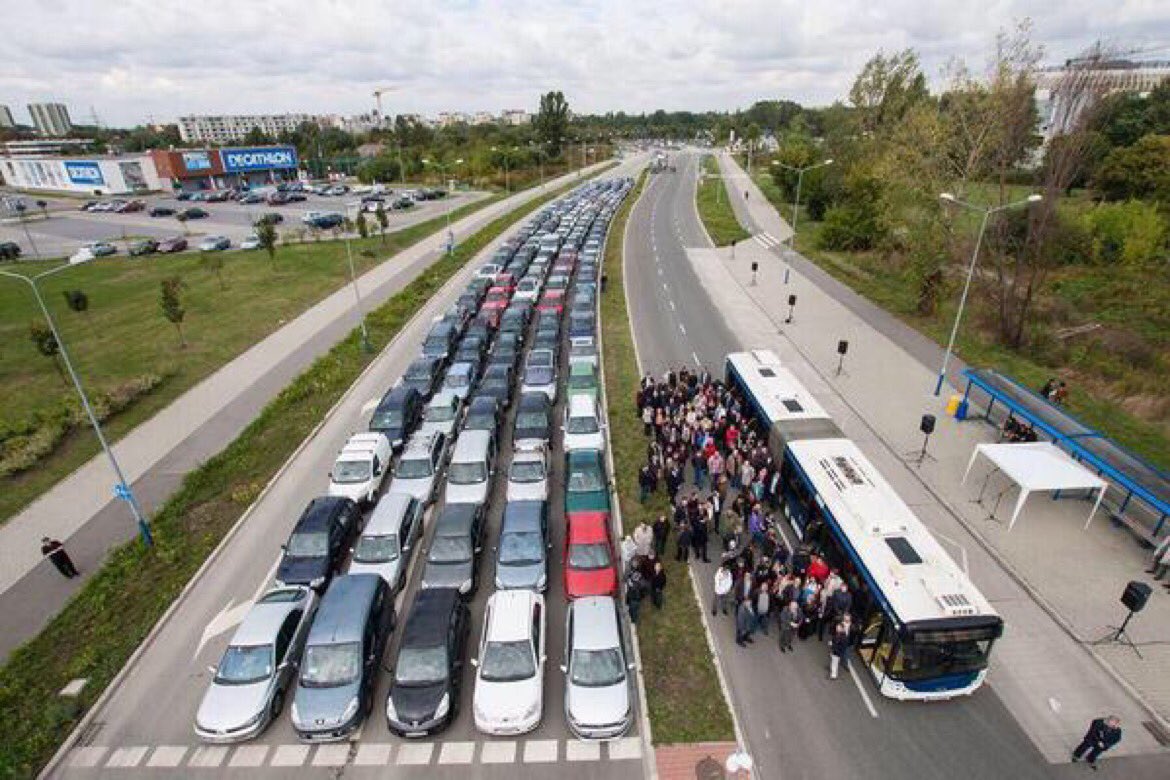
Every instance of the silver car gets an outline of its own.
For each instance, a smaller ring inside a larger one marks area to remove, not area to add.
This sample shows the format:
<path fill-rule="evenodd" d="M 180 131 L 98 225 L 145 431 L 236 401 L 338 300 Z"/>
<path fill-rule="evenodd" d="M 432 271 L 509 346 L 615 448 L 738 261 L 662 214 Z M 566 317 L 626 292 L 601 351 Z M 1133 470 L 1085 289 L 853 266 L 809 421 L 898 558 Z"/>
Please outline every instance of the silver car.
<path fill-rule="evenodd" d="M 288 691 L 294 682 L 311 621 L 317 606 L 317 597 L 313 589 L 303 586 L 289 586 L 271 589 L 255 603 L 234 634 L 218 665 L 208 668 L 214 676 L 197 711 L 194 728 L 196 734 L 205 741 L 215 743 L 241 742 L 256 737 L 280 714 Z"/>
<path fill-rule="evenodd" d="M 553 366 L 535 365 L 528 365 L 524 370 L 521 387 L 521 393 L 538 392 L 544 393 L 554 404 L 557 396 L 557 380 L 556 371 Z M 546 350 L 533 350 L 537 351 L 548 351 Z"/>
<path fill-rule="evenodd" d="M 398 463 L 394 468 L 390 491 L 410 495 L 426 506 L 433 502 L 436 496 L 439 480 L 447 454 L 447 437 L 442 433 L 420 431 L 411 436 L 404 447 Z"/>
<path fill-rule="evenodd" d="M 566 620 L 565 664 L 560 667 L 565 674 L 565 713 L 570 730 L 580 739 L 613 739 L 628 731 L 632 718 L 629 673 L 635 666 L 627 662 L 615 600 L 608 596 L 590 596 L 571 601 Z"/>
<path fill-rule="evenodd" d="M 352 551 L 351 561 L 347 573 L 351 574 L 366 573 L 379 574 L 395 593 L 403 587 L 413 553 L 421 536 L 425 510 L 423 504 L 410 495 L 391 490 L 380 498 Z"/>
<path fill-rule="evenodd" d="M 522 588 L 542 592 L 547 589 L 548 551 L 549 546 L 547 505 L 545 501 L 526 500 L 510 501 L 505 506 L 497 552 L 495 585 L 497 590 Z"/>
<path fill-rule="evenodd" d="M 546 449 L 542 444 L 517 447 L 509 467 L 506 497 L 507 502 L 520 501 L 548 501 L 548 461 Z"/>
<path fill-rule="evenodd" d="M 447 439 L 451 439 L 461 419 L 464 408 L 464 399 L 457 393 L 447 390 L 441 390 L 431 400 L 423 410 L 423 420 L 418 432 L 436 432 L 444 434 Z"/>

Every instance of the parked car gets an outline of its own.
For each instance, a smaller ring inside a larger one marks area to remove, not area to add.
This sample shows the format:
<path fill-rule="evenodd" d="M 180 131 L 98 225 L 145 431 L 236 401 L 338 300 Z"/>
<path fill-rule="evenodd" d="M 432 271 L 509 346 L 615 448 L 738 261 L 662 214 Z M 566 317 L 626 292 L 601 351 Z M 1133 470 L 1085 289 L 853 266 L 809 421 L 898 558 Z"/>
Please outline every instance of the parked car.
<path fill-rule="evenodd" d="M 573 599 L 596 595 L 617 595 L 617 576 L 613 547 L 609 531 L 609 514 L 579 512 L 567 517 L 563 559 L 564 590 L 566 598 Z"/>
<path fill-rule="evenodd" d="M 378 670 L 388 636 L 395 626 L 394 598 L 382 577 L 371 574 L 353 574 L 338 577 L 322 599 L 308 637 L 292 706 L 291 721 L 297 736 L 305 742 L 343 741 L 359 728 L 372 708 Z"/>
<path fill-rule="evenodd" d="M 478 368 L 475 363 L 468 361 L 460 361 L 452 364 L 448 369 L 443 381 L 442 390 L 455 395 L 465 401 L 474 387 L 478 372 Z"/>
<path fill-rule="evenodd" d="M 94 257 L 100 257 L 113 255 L 117 253 L 118 249 L 113 243 L 104 241 L 96 241 L 85 244 L 82 248 Z"/>
<path fill-rule="evenodd" d="M 563 426 L 563 439 L 565 451 L 586 450 L 605 451 L 606 443 L 598 400 L 584 393 L 570 396 L 565 406 Z"/>
<path fill-rule="evenodd" d="M 436 357 L 446 361 L 454 350 L 459 337 L 458 331 L 452 323 L 439 321 L 433 325 L 424 341 L 420 354 L 425 357 Z"/>
<path fill-rule="evenodd" d="M 137 241 L 130 245 L 129 251 L 129 255 L 134 256 L 141 256 L 157 252 L 159 248 L 159 242 L 150 238 Z"/>
<path fill-rule="evenodd" d="M 607 522 L 611 510 L 609 500 L 609 491 L 603 456 L 599 450 L 574 450 L 566 452 L 565 499 L 565 513 L 567 521 L 578 515 L 603 516 Z"/>
<path fill-rule="evenodd" d="M 392 491 L 406 493 L 427 506 L 433 502 L 436 496 L 440 474 L 446 461 L 448 446 L 448 439 L 443 433 L 419 431 L 412 435 L 405 445 L 393 472 Z"/>
<path fill-rule="evenodd" d="M 634 669 L 634 663 L 628 663 L 615 600 L 608 596 L 589 596 L 570 602 L 566 618 L 565 657 L 561 670 L 565 675 L 565 715 L 570 731 L 580 739 L 595 740 L 615 738 L 627 733 L 632 721 L 632 713 L 629 672 Z"/>
<path fill-rule="evenodd" d="M 403 376 L 400 386 L 412 387 L 417 390 L 424 401 L 430 398 L 438 386 L 443 373 L 443 362 L 441 358 L 420 356 L 408 366 Z"/>
<path fill-rule="evenodd" d="M 246 236 L 241 242 L 239 247 L 243 250 L 254 250 L 259 249 L 263 246 L 260 238 L 257 234 L 253 233 Z"/>
<path fill-rule="evenodd" d="M 206 236 L 198 245 L 199 250 L 203 252 L 216 251 L 223 251 L 229 249 L 231 245 L 231 241 L 228 237 L 220 235 Z"/>
<path fill-rule="evenodd" d="M 513 428 L 513 443 L 516 448 L 527 447 L 539 444 L 547 446 L 551 438 L 551 424 L 550 420 L 552 404 L 547 395 L 543 393 L 525 393 L 520 396 Z"/>
<path fill-rule="evenodd" d="M 580 394 L 586 395 L 595 399 L 598 398 L 598 390 L 599 386 L 597 370 L 594 366 L 581 362 L 570 364 L 569 374 L 567 382 L 567 392 L 570 397 Z"/>
<path fill-rule="evenodd" d="M 188 246 L 188 241 L 183 237 L 173 237 L 164 239 L 158 243 L 158 252 L 163 253 L 174 253 L 186 250 Z"/>
<path fill-rule="evenodd" d="M 594 336 L 585 336 L 583 337 L 570 338 L 568 361 L 571 368 L 574 364 L 581 363 L 590 365 L 597 369 L 599 365 L 599 358 Z"/>
<path fill-rule="evenodd" d="M 509 500 L 505 507 L 497 550 L 495 585 L 497 590 L 524 588 L 543 593 L 547 588 L 549 532 L 547 502 L 543 500 Z"/>
<path fill-rule="evenodd" d="M 509 465 L 506 493 L 506 501 L 547 501 L 549 494 L 549 465 L 547 451 L 543 444 L 524 443 L 524 446 L 517 446 Z"/>
<path fill-rule="evenodd" d="M 461 596 L 469 597 L 476 591 L 478 575 L 478 555 L 481 549 L 484 520 L 484 504 L 452 503 L 445 506 L 436 521 L 422 576 L 422 589 L 448 588 L 455 589 Z"/>
<path fill-rule="evenodd" d="M 196 735 L 206 742 L 225 744 L 246 741 L 259 735 L 280 715 L 287 695 L 295 682 L 298 667 L 317 604 L 316 592 L 304 586 L 274 587 L 256 601 L 235 631 L 218 664 L 210 668 L 213 678 L 197 710 L 194 727 Z"/>
<path fill-rule="evenodd" d="M 182 215 L 184 218 L 189 220 L 205 218 L 209 216 L 209 212 L 204 209 L 197 207 L 189 207 L 179 212 L 176 216 Z"/>
<path fill-rule="evenodd" d="M 487 431 L 466 430 L 456 439 L 447 473 L 445 500 L 447 504 L 462 503 L 485 504 L 489 496 L 491 480 L 496 467 L 496 438 Z"/>
<path fill-rule="evenodd" d="M 341 226 L 344 222 L 344 218 L 341 214 L 333 212 L 308 212 L 302 218 L 302 222 L 311 228 L 322 230 L 330 229 Z"/>
<path fill-rule="evenodd" d="M 392 733 L 405 737 L 421 737 L 440 731 L 453 721 L 458 711 L 467 638 L 470 627 L 470 613 L 465 603 L 454 589 L 431 589 L 421 591 L 415 599 L 402 631 L 402 638 L 392 667 L 393 673 L 386 705 L 387 725 Z"/>
<path fill-rule="evenodd" d="M 524 371 L 520 391 L 524 393 L 540 392 L 546 395 L 552 403 L 556 402 L 558 384 L 555 368 L 550 365 L 528 365 Z"/>
<path fill-rule="evenodd" d="M 304 585 L 323 590 L 340 566 L 350 539 L 360 526 L 361 520 L 360 508 L 351 500 L 343 497 L 327 496 L 313 499 L 299 518 L 287 542 L 282 548 L 283 552 L 275 577 L 276 583 L 286 585 Z"/>
<path fill-rule="evenodd" d="M 447 390 L 439 390 L 424 409 L 422 421 L 417 433 L 429 433 L 433 432 L 442 433 L 448 440 L 452 439 L 461 420 L 464 407 L 464 400 L 457 394 Z"/>
<path fill-rule="evenodd" d="M 363 506 L 372 504 L 376 498 L 393 456 L 390 441 L 384 434 L 376 432 L 353 434 L 340 451 L 330 474 L 329 495 L 346 497 Z"/>
<path fill-rule="evenodd" d="M 347 574 L 372 573 L 381 576 L 395 593 L 402 589 L 414 550 L 421 537 L 425 511 L 422 503 L 406 493 L 397 492 L 392 489 L 380 498 L 352 550 L 351 560 Z"/>
<path fill-rule="evenodd" d="M 174 216 L 176 212 L 176 209 L 169 206 L 157 205 L 150 208 L 147 214 L 152 217 L 157 217 Z"/>
<path fill-rule="evenodd" d="M 512 369 L 509 365 L 496 365 L 487 367 L 476 391 L 476 396 L 489 396 L 497 399 L 500 403 L 501 407 L 505 409 L 510 405 L 515 386 Z"/>
<path fill-rule="evenodd" d="M 488 735 L 508 736 L 530 732 L 539 724 L 542 714 L 544 667 L 546 657 L 546 616 L 544 596 L 529 590 L 501 590 L 492 595 L 485 608 L 484 628 L 477 658 L 472 661 L 477 670 L 473 698 L 474 723 L 477 729 Z"/>
<path fill-rule="evenodd" d="M 519 334 L 501 333 L 497 338 L 489 353 L 488 365 L 508 365 L 515 371 L 522 349 L 522 339 Z"/>
<path fill-rule="evenodd" d="M 463 427 L 464 431 L 482 430 L 488 432 L 494 439 L 498 439 L 502 420 L 502 409 L 498 400 L 490 396 L 477 396 L 472 398 L 468 405 L 468 410 L 464 418 Z"/>
<path fill-rule="evenodd" d="M 422 399 L 416 388 L 400 386 L 392 389 L 384 395 L 372 415 L 369 425 L 369 430 L 381 433 L 386 436 L 394 450 L 399 449 L 412 432 L 417 428 L 422 412 Z"/>

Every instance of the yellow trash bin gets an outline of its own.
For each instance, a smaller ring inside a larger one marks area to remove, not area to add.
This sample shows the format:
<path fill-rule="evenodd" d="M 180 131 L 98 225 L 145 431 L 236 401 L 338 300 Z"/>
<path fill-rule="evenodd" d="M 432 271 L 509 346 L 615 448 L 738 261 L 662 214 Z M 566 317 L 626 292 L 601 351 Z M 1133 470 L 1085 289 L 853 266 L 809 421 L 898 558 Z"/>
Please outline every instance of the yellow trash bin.
<path fill-rule="evenodd" d="M 953 394 L 949 399 L 946 406 L 946 414 L 953 417 L 955 416 L 960 404 L 962 401 L 962 396 L 958 394 Z"/>

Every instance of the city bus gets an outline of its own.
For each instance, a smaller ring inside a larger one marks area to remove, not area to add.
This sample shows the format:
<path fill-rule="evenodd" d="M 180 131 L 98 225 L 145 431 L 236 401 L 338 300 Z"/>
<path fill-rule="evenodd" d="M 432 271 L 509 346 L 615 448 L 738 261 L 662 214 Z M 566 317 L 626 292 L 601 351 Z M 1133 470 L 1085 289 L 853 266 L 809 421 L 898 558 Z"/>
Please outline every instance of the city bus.
<path fill-rule="evenodd" d="M 750 411 L 767 430 L 770 449 L 781 466 L 780 488 L 784 518 L 800 542 L 822 553 L 831 567 L 839 570 L 852 591 L 854 624 L 859 628 L 856 659 L 869 671 L 881 695 L 902 700 L 937 700 L 970 694 L 983 685 L 993 645 L 1004 629 L 1002 619 L 854 442 L 843 435 L 833 420 L 771 352 L 758 351 L 727 356 L 726 380 L 741 391 Z"/>

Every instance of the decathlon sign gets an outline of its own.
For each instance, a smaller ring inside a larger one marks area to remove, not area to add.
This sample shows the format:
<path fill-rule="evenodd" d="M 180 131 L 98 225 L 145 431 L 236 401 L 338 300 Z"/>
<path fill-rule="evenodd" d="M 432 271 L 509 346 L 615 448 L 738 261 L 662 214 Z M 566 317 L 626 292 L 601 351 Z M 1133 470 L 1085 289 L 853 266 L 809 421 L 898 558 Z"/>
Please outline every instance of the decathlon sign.
<path fill-rule="evenodd" d="M 182 157 L 185 169 L 189 172 L 198 171 L 210 170 L 212 165 L 209 153 L 200 151 L 201 152 L 183 152 Z"/>
<path fill-rule="evenodd" d="M 265 147 L 263 148 L 250 148 L 224 149 L 219 152 L 225 172 L 238 172 L 262 170 L 295 168 L 297 164 L 297 155 L 294 147 Z"/>
<path fill-rule="evenodd" d="M 103 185 L 105 181 L 99 164 L 92 161 L 65 161 L 64 166 L 67 176 L 72 183 L 82 185 Z"/>

